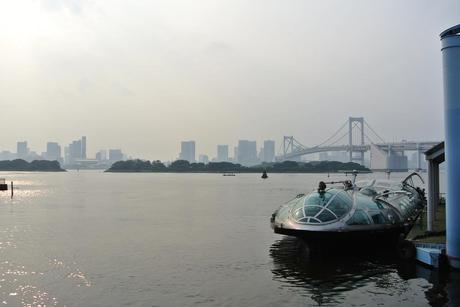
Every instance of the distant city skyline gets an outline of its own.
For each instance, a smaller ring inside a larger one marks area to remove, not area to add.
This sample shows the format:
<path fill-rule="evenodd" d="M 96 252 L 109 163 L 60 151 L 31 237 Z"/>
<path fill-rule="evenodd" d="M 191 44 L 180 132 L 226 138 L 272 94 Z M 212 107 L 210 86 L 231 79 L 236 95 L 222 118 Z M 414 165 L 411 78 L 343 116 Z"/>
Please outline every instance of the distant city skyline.
<path fill-rule="evenodd" d="M 9 131 L 3 134 L 0 149 L 14 151 L 17 140 L 27 140 L 30 148 L 44 150 L 43 145 L 51 140 L 64 146 L 77 135 L 87 135 L 87 155 L 94 156 L 100 148 L 117 148 L 150 159 L 172 160 L 177 158 L 177 145 L 181 140 L 197 139 L 196 153 L 214 153 L 216 144 L 229 144 L 231 153 L 240 139 L 254 140 L 259 144 L 268 139 L 280 142 L 284 135 L 293 135 L 305 145 L 315 146 L 348 116 L 364 116 L 385 140 L 443 140 L 443 99 L 439 32 L 460 21 L 460 2 L 455 0 L 361 1 L 252 1 L 204 0 L 199 3 L 181 0 L 124 2 L 119 0 L 77 1 L 22 0 L 0 2 L 0 23 L 2 30 L 0 41 L 0 93 L 2 126 Z"/>
<path fill-rule="evenodd" d="M 68 166 L 76 165 L 87 166 L 101 164 L 101 166 L 107 166 L 111 163 L 129 158 L 123 153 L 121 149 L 109 149 L 107 154 L 107 150 L 103 149 L 98 151 L 94 156 L 87 156 L 87 140 L 86 136 L 82 136 L 80 139 L 74 140 L 69 144 L 65 146 L 61 146 L 58 142 L 50 141 L 46 143 L 45 151 L 36 151 L 30 148 L 27 141 L 16 141 L 16 151 L 7 150 L 0 148 L 0 160 L 7 160 L 22 159 L 27 161 L 40 160 L 57 160 L 61 165 Z"/>
<path fill-rule="evenodd" d="M 46 143 L 46 151 L 39 153 L 28 147 L 28 141 L 16 141 L 16 151 L 0 150 L 0 160 L 4 160 L 23 159 L 27 161 L 38 160 L 57 160 L 63 167 L 102 168 L 108 168 L 113 162 L 129 159 L 133 159 L 133 156 L 128 156 L 119 149 L 101 149 L 93 156 L 86 155 L 86 136 L 82 136 L 81 138 L 73 141 L 67 146 L 62 147 L 59 143 L 51 141 Z M 146 158 L 138 155 L 134 155 L 134 159 L 151 160 L 159 160 L 167 164 L 176 160 L 185 160 L 192 163 L 227 162 L 236 163 L 245 166 L 251 166 L 266 162 L 276 162 L 276 157 L 279 153 L 275 152 L 276 144 L 275 140 L 264 140 L 262 145 L 258 146 L 257 141 L 249 140 L 239 140 L 237 146 L 234 147 L 233 155 L 229 154 L 230 145 L 226 144 L 217 144 L 215 154 L 201 152 L 197 155 L 196 150 L 196 140 L 180 141 L 180 151 L 175 159 L 167 160 Z M 415 151 L 407 150 L 404 156 L 399 153 L 394 153 L 390 162 L 392 169 L 406 168 L 413 169 L 417 169 L 420 161 L 421 169 L 426 169 L 427 164 L 423 157 L 419 161 Z M 302 157 L 302 161 L 330 161 L 349 162 L 349 153 L 340 151 L 338 152 L 323 152 Z M 364 165 L 368 167 L 377 165 L 372 165 L 369 153 L 365 153 Z M 301 158 L 293 158 L 292 161 L 301 161 Z M 374 161 L 378 163 L 382 162 L 378 160 Z"/>

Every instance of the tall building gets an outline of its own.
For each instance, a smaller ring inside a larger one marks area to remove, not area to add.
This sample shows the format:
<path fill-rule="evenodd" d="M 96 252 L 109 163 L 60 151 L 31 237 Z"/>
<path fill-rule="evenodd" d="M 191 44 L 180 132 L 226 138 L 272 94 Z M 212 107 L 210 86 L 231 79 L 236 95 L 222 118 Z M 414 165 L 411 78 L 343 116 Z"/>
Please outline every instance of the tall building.
<path fill-rule="evenodd" d="M 45 159 L 53 161 L 55 160 L 59 162 L 61 162 L 62 158 L 61 157 L 61 146 L 56 142 L 48 142 L 47 145 L 47 149 L 45 155 Z"/>
<path fill-rule="evenodd" d="M 82 141 L 82 146 L 81 150 L 82 154 L 82 159 L 87 159 L 86 148 L 86 136 L 82 136 L 81 143 Z"/>
<path fill-rule="evenodd" d="M 191 163 L 195 162 L 195 141 L 182 141 L 181 144 L 181 151 L 179 157 L 180 160 L 186 160 Z"/>
<path fill-rule="evenodd" d="M 263 154 L 263 161 L 266 162 L 274 162 L 275 158 L 275 141 L 271 140 L 266 140 L 264 141 Z"/>
<path fill-rule="evenodd" d="M 228 145 L 217 145 L 217 162 L 226 162 L 229 160 L 228 153 Z"/>
<path fill-rule="evenodd" d="M 73 164 L 75 161 L 80 160 L 86 160 L 86 138 L 84 135 L 80 140 L 76 140 L 72 142 L 69 146 L 65 148 L 65 160 L 66 164 Z"/>
<path fill-rule="evenodd" d="M 75 140 L 77 141 L 73 141 L 69 146 L 70 162 L 72 163 L 76 161 L 77 160 L 81 160 L 82 158 L 82 145 L 81 140 Z"/>
<path fill-rule="evenodd" d="M 121 150 L 119 149 L 110 149 L 109 152 L 109 158 L 110 162 L 114 162 L 123 160 L 123 154 Z"/>
<path fill-rule="evenodd" d="M 27 143 L 27 141 L 23 141 L 21 142 L 17 142 L 17 158 L 24 159 L 26 158 L 29 153 L 29 149 Z"/>
<path fill-rule="evenodd" d="M 237 162 L 245 166 L 249 166 L 254 165 L 258 163 L 257 154 L 257 148 L 256 141 L 240 140 L 239 139 L 238 146 L 238 155 Z"/>

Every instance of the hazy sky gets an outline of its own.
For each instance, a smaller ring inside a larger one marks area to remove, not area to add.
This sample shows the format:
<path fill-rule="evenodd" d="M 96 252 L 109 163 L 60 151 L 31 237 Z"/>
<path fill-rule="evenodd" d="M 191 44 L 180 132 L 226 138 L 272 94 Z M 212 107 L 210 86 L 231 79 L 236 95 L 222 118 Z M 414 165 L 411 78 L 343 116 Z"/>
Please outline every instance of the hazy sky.
<path fill-rule="evenodd" d="M 181 140 L 197 140 L 197 153 L 216 154 L 216 144 L 236 145 L 238 139 L 274 139 L 279 147 L 283 135 L 293 135 L 306 145 L 316 145 L 335 131 L 349 115 L 362 116 L 387 140 L 438 140 L 443 138 L 443 96 L 439 32 L 460 22 L 460 1 L 342 0 L 333 1 L 281 0 L 182 0 L 149 1 L 93 0 L 1 0 L 0 5 L 0 118 L 1 128 L 0 150 L 15 150 L 17 140 L 28 140 L 33 150 L 44 151 L 46 141 L 59 141 L 63 146 L 82 135 L 87 135 L 89 156 L 103 148 L 121 148 L 129 154 L 150 159 L 174 159 L 178 155 Z"/>

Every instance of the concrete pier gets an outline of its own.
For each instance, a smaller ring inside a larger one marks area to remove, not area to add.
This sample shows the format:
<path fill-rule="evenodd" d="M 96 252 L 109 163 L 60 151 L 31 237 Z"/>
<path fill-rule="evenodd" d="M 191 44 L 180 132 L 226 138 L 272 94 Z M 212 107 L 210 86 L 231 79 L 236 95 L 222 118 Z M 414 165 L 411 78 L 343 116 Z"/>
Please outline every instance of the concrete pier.
<path fill-rule="evenodd" d="M 447 255 L 451 266 L 460 270 L 460 24 L 441 33 L 443 66 L 444 88 L 445 124 L 445 155 L 447 166 L 446 221 L 446 231 Z"/>

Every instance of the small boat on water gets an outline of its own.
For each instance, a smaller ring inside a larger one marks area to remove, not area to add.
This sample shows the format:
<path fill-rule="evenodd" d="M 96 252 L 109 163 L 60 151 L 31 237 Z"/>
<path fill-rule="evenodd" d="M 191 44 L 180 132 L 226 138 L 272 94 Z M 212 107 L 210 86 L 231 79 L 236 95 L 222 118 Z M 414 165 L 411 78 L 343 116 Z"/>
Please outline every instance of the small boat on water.
<path fill-rule="evenodd" d="M 225 171 L 227 172 L 223 172 L 223 176 L 235 176 L 235 173 L 233 172 Z"/>
<path fill-rule="evenodd" d="M 266 170 L 264 170 L 262 175 L 261 178 L 263 179 L 267 179 L 268 177 Z"/>
<path fill-rule="evenodd" d="M 349 247 L 353 245 L 372 246 L 368 243 L 379 246 L 385 246 L 389 244 L 397 244 L 405 238 L 426 204 L 425 191 L 420 186 L 415 184 L 413 179 L 417 177 L 424 183 L 419 174 L 413 173 L 400 182 L 385 180 L 368 180 L 356 182 L 357 172 L 353 172 L 353 180 L 348 180 L 336 182 L 320 182 L 317 190 L 306 195 L 300 194 L 283 205 L 272 214 L 271 225 L 275 233 L 301 238 L 310 248 Z"/>

